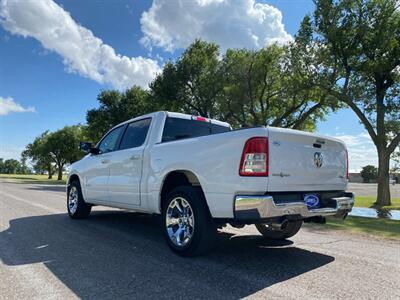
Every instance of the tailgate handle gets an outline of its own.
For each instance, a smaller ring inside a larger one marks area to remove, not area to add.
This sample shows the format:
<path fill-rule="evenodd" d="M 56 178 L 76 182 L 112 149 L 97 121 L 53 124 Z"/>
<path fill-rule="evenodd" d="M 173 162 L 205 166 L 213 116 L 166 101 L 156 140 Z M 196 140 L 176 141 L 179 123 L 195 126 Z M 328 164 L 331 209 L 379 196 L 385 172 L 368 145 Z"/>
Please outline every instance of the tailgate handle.
<path fill-rule="evenodd" d="M 315 143 L 313 145 L 314 148 L 320 148 L 323 146 L 321 144 Z"/>

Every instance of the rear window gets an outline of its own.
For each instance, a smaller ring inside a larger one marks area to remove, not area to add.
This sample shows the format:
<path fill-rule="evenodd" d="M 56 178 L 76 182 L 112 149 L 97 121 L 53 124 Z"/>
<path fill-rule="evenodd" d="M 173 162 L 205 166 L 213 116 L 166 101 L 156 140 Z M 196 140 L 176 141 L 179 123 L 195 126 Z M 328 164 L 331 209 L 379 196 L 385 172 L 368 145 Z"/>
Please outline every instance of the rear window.
<path fill-rule="evenodd" d="M 213 134 L 227 132 L 231 129 L 228 127 L 201 121 L 184 119 L 178 118 L 172 118 L 168 117 L 166 120 L 163 132 L 162 142 L 172 141 L 181 139 L 190 138 L 208 135 Z"/>

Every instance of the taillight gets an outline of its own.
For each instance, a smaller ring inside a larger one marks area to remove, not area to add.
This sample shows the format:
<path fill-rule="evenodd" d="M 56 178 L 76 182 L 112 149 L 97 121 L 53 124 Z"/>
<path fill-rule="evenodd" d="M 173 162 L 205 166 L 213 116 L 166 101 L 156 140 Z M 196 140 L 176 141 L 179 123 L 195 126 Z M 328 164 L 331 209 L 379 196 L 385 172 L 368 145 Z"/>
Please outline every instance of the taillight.
<path fill-rule="evenodd" d="M 204 122 L 209 122 L 209 120 L 207 118 L 199 116 L 192 116 L 192 120 L 194 120 Z"/>
<path fill-rule="evenodd" d="M 349 160 L 348 151 L 346 148 L 346 177 L 349 181 Z"/>
<path fill-rule="evenodd" d="M 248 139 L 244 147 L 241 159 L 239 174 L 242 176 L 268 176 L 268 139 L 265 137 L 256 137 Z"/>

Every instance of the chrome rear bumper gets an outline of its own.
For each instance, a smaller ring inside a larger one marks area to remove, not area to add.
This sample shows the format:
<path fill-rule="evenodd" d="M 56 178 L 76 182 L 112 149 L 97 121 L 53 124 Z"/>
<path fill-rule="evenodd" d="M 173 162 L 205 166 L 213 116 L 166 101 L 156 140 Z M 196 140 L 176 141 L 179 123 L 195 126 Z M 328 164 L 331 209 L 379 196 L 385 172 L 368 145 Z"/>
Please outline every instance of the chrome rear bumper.
<path fill-rule="evenodd" d="M 329 199 L 335 201 L 336 205 L 333 207 L 328 207 L 309 209 L 305 203 L 301 202 L 295 202 L 280 204 L 276 204 L 274 201 L 273 196 L 269 195 L 257 196 L 236 196 L 234 205 L 235 213 L 235 218 L 239 220 L 253 220 L 268 219 L 291 215 L 297 215 L 304 219 L 319 216 L 333 216 L 344 217 L 347 213 L 351 211 L 354 204 L 354 193 L 345 193 L 344 196 Z"/>

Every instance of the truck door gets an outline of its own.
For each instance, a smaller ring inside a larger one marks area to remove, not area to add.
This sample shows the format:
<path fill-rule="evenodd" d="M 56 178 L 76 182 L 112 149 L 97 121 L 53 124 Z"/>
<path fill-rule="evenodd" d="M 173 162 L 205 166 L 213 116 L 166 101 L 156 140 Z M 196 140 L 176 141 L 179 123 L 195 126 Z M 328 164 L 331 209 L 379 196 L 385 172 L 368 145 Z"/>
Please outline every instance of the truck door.
<path fill-rule="evenodd" d="M 109 200 L 111 204 L 126 204 L 136 206 L 140 206 L 140 184 L 142 175 L 143 161 L 143 154 L 147 135 L 151 121 L 151 117 L 135 121 L 128 124 L 122 137 L 118 151 L 111 153 L 109 165 L 109 177 L 108 182 Z"/>
<path fill-rule="evenodd" d="M 119 144 L 120 139 L 124 129 L 124 126 L 120 126 L 107 133 L 97 146 L 99 150 L 99 154 L 91 154 L 85 161 L 86 167 L 83 176 L 84 174 L 85 197 L 88 202 L 95 201 L 109 201 L 108 192 L 109 164 L 111 157 L 115 152 Z"/>

